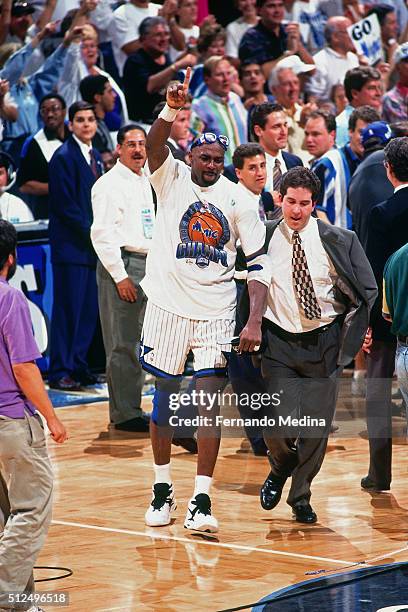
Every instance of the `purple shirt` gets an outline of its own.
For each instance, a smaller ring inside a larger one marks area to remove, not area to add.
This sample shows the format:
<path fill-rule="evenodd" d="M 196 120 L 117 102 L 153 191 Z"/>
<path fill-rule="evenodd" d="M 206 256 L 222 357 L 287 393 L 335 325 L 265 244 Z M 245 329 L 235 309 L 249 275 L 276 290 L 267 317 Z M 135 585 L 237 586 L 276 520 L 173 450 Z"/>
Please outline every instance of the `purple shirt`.
<path fill-rule="evenodd" d="M 10 286 L 5 279 L 0 278 L 0 415 L 12 418 L 24 418 L 24 410 L 28 409 L 30 413 L 35 414 L 35 407 L 26 397 L 18 385 L 13 373 L 12 364 L 31 362 L 41 357 L 33 335 L 33 329 L 27 300 L 22 292 Z"/>

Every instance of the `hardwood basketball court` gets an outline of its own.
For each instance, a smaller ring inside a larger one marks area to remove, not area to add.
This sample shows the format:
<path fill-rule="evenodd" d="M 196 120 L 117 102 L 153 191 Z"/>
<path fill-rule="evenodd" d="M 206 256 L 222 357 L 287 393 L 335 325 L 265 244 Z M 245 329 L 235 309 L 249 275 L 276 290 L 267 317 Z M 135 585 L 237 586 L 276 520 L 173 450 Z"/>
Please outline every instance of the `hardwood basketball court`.
<path fill-rule="evenodd" d="M 191 533 L 183 528 L 186 505 L 193 488 L 197 457 L 173 446 L 172 471 L 178 505 L 175 522 L 169 527 L 149 528 L 144 525 L 144 513 L 150 500 L 152 454 L 148 438 L 141 435 L 115 431 L 107 427 L 108 411 L 106 402 L 58 410 L 59 415 L 68 429 L 70 438 L 64 446 L 48 444 L 56 475 L 54 516 L 48 539 L 36 565 L 70 567 L 74 573 L 70 578 L 54 582 L 38 583 L 37 590 L 67 590 L 71 596 L 69 608 L 45 607 L 47 611 L 67 610 L 74 612 L 217 611 L 253 603 L 283 587 L 317 577 L 305 573 L 325 569 L 337 573 L 357 562 L 369 561 L 371 565 L 408 561 L 408 494 L 406 484 L 408 461 L 404 432 L 404 418 L 395 418 L 394 435 L 393 485 L 390 493 L 368 493 L 360 489 L 360 480 L 367 470 L 368 452 L 363 415 L 364 401 L 352 399 L 343 391 L 336 416 L 340 431 L 330 438 L 325 462 L 313 485 L 312 505 L 318 515 L 318 523 L 310 526 L 293 522 L 284 494 L 279 505 L 269 513 L 259 506 L 259 489 L 269 471 L 266 458 L 253 456 L 245 439 L 223 438 L 212 491 L 213 510 L 221 525 L 217 537 Z M 43 570 L 35 572 L 38 579 L 55 573 Z M 146 398 L 144 408 L 149 411 L 151 401 Z M 351 437 L 350 430 L 360 435 Z"/>

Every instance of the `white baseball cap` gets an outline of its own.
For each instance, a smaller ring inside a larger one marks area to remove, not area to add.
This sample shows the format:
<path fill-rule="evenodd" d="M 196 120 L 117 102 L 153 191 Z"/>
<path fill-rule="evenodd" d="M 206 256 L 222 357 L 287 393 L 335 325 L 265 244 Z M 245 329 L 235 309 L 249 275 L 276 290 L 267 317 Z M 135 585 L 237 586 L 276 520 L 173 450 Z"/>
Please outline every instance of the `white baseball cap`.
<path fill-rule="evenodd" d="M 315 64 L 307 64 L 302 61 L 298 55 L 289 55 L 278 62 L 275 67 L 274 70 L 278 71 L 284 68 L 288 68 L 292 69 L 295 74 L 298 75 L 302 73 L 309 72 L 317 68 Z"/>

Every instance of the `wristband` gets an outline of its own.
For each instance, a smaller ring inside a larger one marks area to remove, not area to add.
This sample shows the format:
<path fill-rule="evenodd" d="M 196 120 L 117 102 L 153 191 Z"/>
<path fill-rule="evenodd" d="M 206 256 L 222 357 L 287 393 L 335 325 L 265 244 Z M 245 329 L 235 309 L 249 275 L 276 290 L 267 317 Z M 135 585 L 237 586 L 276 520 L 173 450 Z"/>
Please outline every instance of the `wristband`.
<path fill-rule="evenodd" d="M 165 107 L 163 109 L 158 116 L 158 118 L 160 118 L 167 122 L 168 122 L 172 123 L 175 119 L 180 109 L 176 109 L 171 107 L 166 103 Z"/>

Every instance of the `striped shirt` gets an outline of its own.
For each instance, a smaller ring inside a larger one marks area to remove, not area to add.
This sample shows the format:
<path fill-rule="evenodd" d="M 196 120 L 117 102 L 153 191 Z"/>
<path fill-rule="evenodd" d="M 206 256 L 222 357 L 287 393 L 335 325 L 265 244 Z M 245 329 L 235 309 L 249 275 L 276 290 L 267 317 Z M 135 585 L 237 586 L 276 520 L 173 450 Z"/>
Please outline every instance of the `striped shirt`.
<path fill-rule="evenodd" d="M 225 155 L 225 164 L 231 164 L 233 152 L 237 146 L 247 142 L 247 112 L 238 95 L 231 91 L 226 102 L 220 97 L 208 91 L 206 94 L 193 101 L 192 106 L 192 127 L 200 132 L 210 132 L 227 135 L 230 141 L 230 145 Z"/>
<path fill-rule="evenodd" d="M 324 212 L 327 216 L 331 224 L 346 229 L 351 229 L 352 225 L 351 213 L 347 206 L 347 202 L 348 190 L 351 178 L 351 174 L 346 155 L 345 148 L 339 149 L 332 148 L 323 157 L 313 162 L 311 168 L 317 175 L 322 183 L 322 189 L 318 199 L 316 209 Z"/>

